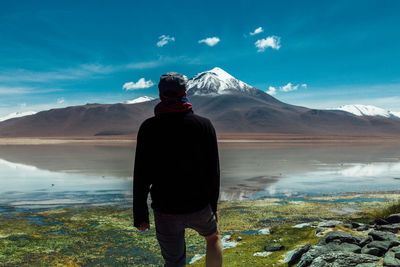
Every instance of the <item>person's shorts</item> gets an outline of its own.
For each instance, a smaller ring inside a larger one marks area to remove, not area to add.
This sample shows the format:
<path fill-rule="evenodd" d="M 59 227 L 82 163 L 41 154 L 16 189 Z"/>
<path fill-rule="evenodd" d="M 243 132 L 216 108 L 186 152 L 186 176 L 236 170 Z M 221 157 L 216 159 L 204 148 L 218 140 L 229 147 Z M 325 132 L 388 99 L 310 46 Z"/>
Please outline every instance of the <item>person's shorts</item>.
<path fill-rule="evenodd" d="M 190 228 L 196 230 L 201 236 L 209 236 L 217 232 L 217 224 L 215 216 L 209 204 L 204 208 L 202 210 L 191 213 L 174 215 L 164 214 L 154 211 L 154 215 L 157 239 L 160 245 L 162 254 L 166 263 L 165 266 L 185 266 L 186 262 L 185 228 Z"/>

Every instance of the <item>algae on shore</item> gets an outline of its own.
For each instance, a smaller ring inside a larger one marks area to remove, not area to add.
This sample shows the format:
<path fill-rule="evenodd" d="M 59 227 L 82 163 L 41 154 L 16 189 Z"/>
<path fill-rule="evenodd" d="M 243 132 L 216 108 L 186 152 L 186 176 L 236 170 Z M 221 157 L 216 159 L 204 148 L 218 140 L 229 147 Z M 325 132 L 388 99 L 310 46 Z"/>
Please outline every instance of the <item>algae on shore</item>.
<path fill-rule="evenodd" d="M 132 209 L 120 206 L 90 206 L 36 211 L 28 211 L 21 213 L 5 212 L 0 215 L 0 266 L 33 265 L 47 266 L 62 265 L 76 266 L 87 265 L 112 266 L 123 265 L 146 266 L 160 266 L 163 262 L 155 235 L 153 223 L 150 231 L 140 232 L 133 227 Z M 315 244 L 319 239 L 315 234 L 315 228 L 310 227 L 296 228 L 291 227 L 299 223 L 338 219 L 344 221 L 371 221 L 375 211 L 389 206 L 398 198 L 398 194 L 373 194 L 365 195 L 354 195 L 308 199 L 313 201 L 268 198 L 259 200 L 236 202 L 220 202 L 219 207 L 220 220 L 219 227 L 222 235 L 230 235 L 231 240 L 238 240 L 238 246 L 224 250 L 224 261 L 227 266 L 286 266 L 281 262 L 286 252 L 306 243 Z M 194 255 L 205 253 L 205 241 L 194 231 L 189 229 L 186 233 L 187 239 L 187 256 L 188 262 Z M 274 252 L 265 257 L 255 257 L 253 253 L 262 252 L 266 243 L 278 243 L 285 246 L 285 250 Z M 271 231 L 271 235 L 258 235 L 257 231 L 268 226 Z M 195 262 L 192 266 L 204 266 L 204 258 Z M 355 212 L 344 213 L 336 212 L 350 208 Z M 349 201 L 336 201 L 341 199 L 346 199 Z M 372 201 L 361 201 L 368 198 Z M 374 201 L 378 199 L 387 201 Z"/>

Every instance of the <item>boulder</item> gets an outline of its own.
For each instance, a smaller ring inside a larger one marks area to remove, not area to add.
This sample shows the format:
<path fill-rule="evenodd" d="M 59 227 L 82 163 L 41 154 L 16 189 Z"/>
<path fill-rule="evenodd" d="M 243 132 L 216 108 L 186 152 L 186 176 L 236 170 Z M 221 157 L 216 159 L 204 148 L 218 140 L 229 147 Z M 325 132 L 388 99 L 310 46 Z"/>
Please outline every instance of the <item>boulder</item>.
<path fill-rule="evenodd" d="M 396 246 L 396 247 L 391 248 L 391 250 L 394 254 L 397 259 L 400 259 L 400 246 Z"/>
<path fill-rule="evenodd" d="M 318 245 L 321 245 L 329 243 L 334 241 L 336 242 L 343 243 L 347 243 L 359 245 L 364 239 L 363 237 L 350 234 L 346 232 L 340 231 L 334 231 L 330 232 L 318 242 Z"/>
<path fill-rule="evenodd" d="M 307 244 L 303 246 L 295 249 L 286 253 L 285 259 L 283 261 L 284 263 L 288 263 L 288 266 L 293 266 L 291 265 L 297 264 L 303 254 L 307 252 L 311 247 L 311 245 Z"/>
<path fill-rule="evenodd" d="M 383 266 L 392 267 L 399 267 L 400 265 L 400 260 L 395 257 L 395 253 L 392 251 L 388 251 L 385 255 L 383 261 Z"/>
<path fill-rule="evenodd" d="M 370 236 L 366 236 L 368 237 L 364 237 L 359 244 L 362 248 L 363 247 L 367 244 L 373 241 L 373 238 Z"/>
<path fill-rule="evenodd" d="M 390 223 L 383 219 L 378 218 L 380 219 L 376 219 L 373 223 L 373 224 L 378 225 L 385 225 Z"/>
<path fill-rule="evenodd" d="M 393 214 L 387 217 L 385 220 L 386 221 L 391 224 L 395 224 L 400 223 L 400 213 L 396 214 Z"/>
<path fill-rule="evenodd" d="M 394 234 L 389 232 L 381 231 L 377 231 L 375 230 L 370 232 L 367 234 L 373 238 L 373 240 L 380 241 L 390 241 L 395 244 L 398 243 L 397 245 L 400 245 L 400 241 L 398 237 Z"/>
<path fill-rule="evenodd" d="M 332 220 L 328 221 L 326 221 L 318 223 L 318 227 L 327 228 L 333 228 L 339 225 L 343 224 L 342 221 Z"/>
<path fill-rule="evenodd" d="M 268 244 L 264 246 L 264 250 L 267 251 L 271 252 L 274 251 L 279 251 L 284 249 L 286 248 L 282 245 L 278 244 Z"/>
<path fill-rule="evenodd" d="M 356 266 L 363 263 L 373 263 L 379 261 L 379 258 L 375 256 L 366 254 L 358 254 L 350 252 L 338 251 L 340 252 L 333 252 L 333 251 L 321 255 L 314 259 L 309 267 L 335 266 L 344 266 L 349 267 Z"/>
<path fill-rule="evenodd" d="M 378 256 L 378 257 L 383 255 L 382 251 L 380 249 L 373 247 L 371 248 L 363 247 L 361 251 L 362 254 L 367 254 L 371 255 Z"/>
<path fill-rule="evenodd" d="M 326 244 L 323 246 L 325 250 L 330 251 L 346 251 L 350 252 L 359 253 L 361 252 L 361 247 L 357 245 L 349 243 L 329 242 L 331 243 Z"/>
<path fill-rule="evenodd" d="M 355 244 L 345 243 L 332 242 L 327 244 L 321 245 L 320 244 L 312 247 L 305 253 L 301 256 L 299 263 L 296 265 L 299 267 L 309 266 L 313 261 L 316 258 L 327 253 L 331 253 L 332 252 L 336 253 L 343 252 L 355 254 L 360 252 L 361 248 Z M 338 265 L 338 266 L 342 266 L 343 265 Z"/>
<path fill-rule="evenodd" d="M 396 223 L 394 224 L 382 225 L 378 225 L 374 228 L 377 230 L 384 231 L 388 231 L 393 233 L 397 233 L 400 229 L 400 223 Z"/>
<path fill-rule="evenodd" d="M 391 241 L 373 241 L 369 243 L 362 249 L 362 251 L 360 252 L 377 256 L 382 256 L 389 250 L 391 243 Z"/>

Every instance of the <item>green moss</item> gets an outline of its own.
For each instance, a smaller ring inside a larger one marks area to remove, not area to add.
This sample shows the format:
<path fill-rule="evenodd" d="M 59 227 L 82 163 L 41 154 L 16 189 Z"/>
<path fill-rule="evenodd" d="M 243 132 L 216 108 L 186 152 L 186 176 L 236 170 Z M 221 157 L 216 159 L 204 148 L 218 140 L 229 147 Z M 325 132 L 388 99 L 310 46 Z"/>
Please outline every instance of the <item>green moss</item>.
<path fill-rule="evenodd" d="M 0 266 L 77 266 L 88 265 L 113 266 L 120 265 L 143 266 L 162 266 L 162 260 L 159 247 L 156 239 L 153 223 L 150 231 L 140 232 L 133 227 L 132 209 L 118 206 L 55 209 L 38 212 L 14 213 L 0 215 Z M 278 199 L 262 199 L 264 200 L 237 202 L 221 202 L 219 206 L 219 227 L 222 235 L 231 234 L 232 239 L 242 238 L 237 247 L 224 250 L 224 261 L 226 266 L 285 266 L 280 261 L 288 251 L 307 243 L 314 244 L 319 239 L 315 237 L 315 228 L 307 227 L 299 229 L 291 227 L 295 224 L 326 219 L 355 220 L 370 220 L 371 214 L 378 209 L 386 210 L 391 214 L 398 209 L 390 208 L 391 202 L 347 202 L 343 203 L 327 202 L 308 202 L 288 201 L 285 205 Z M 187 255 L 188 260 L 195 255 L 205 253 L 205 240 L 192 230 L 186 231 Z M 285 250 L 273 253 L 266 257 L 256 257 L 252 255 L 256 252 L 261 252 L 266 244 L 275 242 L 285 246 Z M 358 214 L 340 215 L 331 210 L 351 207 L 364 212 Z M 272 235 L 245 234 L 246 231 L 252 233 L 266 227 L 270 227 Z M 204 259 L 198 262 L 193 266 L 204 266 Z M 394 196 L 384 196 L 391 200 L 398 197 Z"/>

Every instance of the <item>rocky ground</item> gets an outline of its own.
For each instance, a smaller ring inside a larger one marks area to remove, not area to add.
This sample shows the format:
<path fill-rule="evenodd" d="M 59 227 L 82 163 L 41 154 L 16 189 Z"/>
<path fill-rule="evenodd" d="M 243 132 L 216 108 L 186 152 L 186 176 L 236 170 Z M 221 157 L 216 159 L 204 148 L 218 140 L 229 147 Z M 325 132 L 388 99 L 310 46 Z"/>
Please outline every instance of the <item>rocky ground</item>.
<path fill-rule="evenodd" d="M 398 237 L 400 226 L 400 208 L 397 191 L 390 193 L 378 193 L 352 194 L 311 198 L 290 197 L 286 198 L 270 198 L 252 201 L 232 202 L 223 202 L 219 204 L 220 221 L 219 225 L 223 239 L 224 249 L 224 266 L 315 266 L 400 266 L 400 241 Z M 162 265 L 159 248 L 155 238 L 154 225 L 150 231 L 138 232 L 132 225 L 132 211 L 131 207 L 112 206 L 90 207 L 18 211 L 11 207 L 1 207 L 0 220 L 0 266 L 53 266 L 58 265 L 81 266 L 158 266 Z M 204 266 L 205 243 L 194 231 L 188 230 L 186 234 L 187 239 L 187 262 L 195 266 Z"/>

